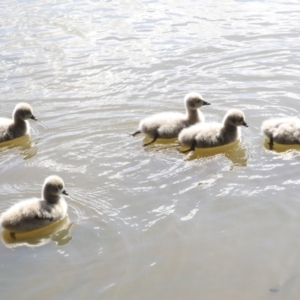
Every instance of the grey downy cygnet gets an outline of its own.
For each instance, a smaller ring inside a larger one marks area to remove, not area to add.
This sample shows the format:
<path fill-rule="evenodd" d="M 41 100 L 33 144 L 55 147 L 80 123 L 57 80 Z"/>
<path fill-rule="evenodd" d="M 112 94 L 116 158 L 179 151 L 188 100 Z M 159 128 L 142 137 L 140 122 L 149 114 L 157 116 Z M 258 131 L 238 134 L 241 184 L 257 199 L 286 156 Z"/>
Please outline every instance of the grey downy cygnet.
<path fill-rule="evenodd" d="M 26 120 L 30 119 L 37 120 L 33 114 L 33 113 L 32 109 L 30 105 L 26 103 L 21 103 L 17 104 L 14 110 L 12 115 L 12 119 L 6 118 L 0 118 L 0 142 L 3 142 L 11 140 L 25 135 L 30 133 L 30 126 L 28 121 Z"/>
<path fill-rule="evenodd" d="M 205 120 L 204 116 L 198 109 L 205 105 L 211 105 L 204 100 L 200 94 L 192 92 L 185 96 L 184 101 L 186 108 L 186 114 L 179 113 L 175 112 L 169 112 L 159 113 L 148 117 L 140 121 L 139 130 L 132 134 L 134 136 L 139 133 L 143 133 L 153 140 L 147 143 L 142 146 L 146 146 L 155 142 L 159 138 L 166 139 L 170 139 L 177 138 L 181 130 L 194 124 L 200 122 L 204 122 Z"/>
<path fill-rule="evenodd" d="M 245 121 L 245 115 L 241 110 L 237 109 L 230 109 L 226 114 L 224 118 L 222 123 L 202 123 L 196 124 L 192 126 L 182 130 L 178 137 L 180 144 L 190 147 L 190 148 L 182 153 L 187 152 L 195 150 L 195 148 L 207 148 L 221 146 L 231 143 L 238 139 L 240 133 L 238 126 L 244 126 L 249 127 Z"/>
<path fill-rule="evenodd" d="M 270 119 L 263 122 L 261 129 L 264 134 L 270 139 L 269 145 L 272 150 L 274 142 L 287 145 L 300 144 L 300 119 L 296 118 L 276 118 L 274 119 Z"/>
<path fill-rule="evenodd" d="M 0 218 L 0 223 L 3 228 L 11 232 L 11 235 L 18 233 L 30 231 L 38 229 L 55 222 L 65 217 L 67 213 L 67 204 L 62 194 L 68 195 L 64 188 L 64 182 L 60 177 L 53 175 L 46 178 L 42 190 L 42 199 L 35 199 L 25 200 L 15 204 L 2 214 Z"/>

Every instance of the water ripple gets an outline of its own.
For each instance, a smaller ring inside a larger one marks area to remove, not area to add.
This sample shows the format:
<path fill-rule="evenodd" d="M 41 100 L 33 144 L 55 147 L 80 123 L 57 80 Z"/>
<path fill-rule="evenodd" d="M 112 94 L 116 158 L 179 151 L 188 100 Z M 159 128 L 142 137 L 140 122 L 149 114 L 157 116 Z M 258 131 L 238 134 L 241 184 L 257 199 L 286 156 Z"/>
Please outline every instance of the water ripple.
<path fill-rule="evenodd" d="M 185 3 L 162 1 L 22 1 L 8 0 L 0 3 L 0 66 L 1 116 L 10 115 L 15 103 L 26 101 L 31 104 L 39 121 L 32 124 L 31 136 L 0 147 L 0 206 L 2 210 L 18 200 L 39 196 L 43 179 L 53 173 L 64 178 L 69 195 L 69 216 L 72 223 L 72 241 L 67 243 L 58 251 L 48 242 L 34 251 L 29 248 L 1 249 L 4 275 L 19 269 L 13 281 L 22 289 L 24 298 L 50 297 L 49 281 L 42 281 L 41 270 L 46 270 L 50 276 L 59 271 L 61 276 L 52 276 L 56 295 L 69 297 L 117 299 L 121 294 L 137 300 L 142 294 L 147 298 L 196 298 L 200 291 L 204 298 L 260 298 L 279 282 L 288 282 L 287 278 L 293 278 L 298 261 L 299 209 L 298 192 L 299 146 L 291 147 L 276 145 L 270 152 L 266 139 L 260 131 L 261 124 L 266 118 L 299 116 L 299 2 L 294 0 L 269 2 L 259 1 L 208 1 L 205 5 L 189 0 Z M 244 110 L 249 128 L 242 130 L 241 141 L 224 148 L 200 150 L 185 156 L 180 152 L 176 140 L 158 142 L 146 148 L 142 147 L 144 136 L 131 137 L 141 118 L 164 110 L 184 112 L 183 98 L 190 91 L 200 92 L 212 105 L 203 109 L 207 121 L 221 121 L 227 110 L 234 107 Z M 4 298 L 11 298 L 11 277 L 2 275 Z M 78 270 L 86 270 L 87 278 L 79 292 L 73 285 L 83 281 Z M 291 299 L 287 285 L 279 285 L 282 298 Z M 162 280 L 173 289 L 159 291 L 155 286 Z M 42 267 L 31 272 L 37 261 Z M 173 274 L 185 274 L 187 281 L 181 277 Z M 234 270 L 241 270 L 237 278 Z M 66 240 L 58 238 L 61 244 Z"/>

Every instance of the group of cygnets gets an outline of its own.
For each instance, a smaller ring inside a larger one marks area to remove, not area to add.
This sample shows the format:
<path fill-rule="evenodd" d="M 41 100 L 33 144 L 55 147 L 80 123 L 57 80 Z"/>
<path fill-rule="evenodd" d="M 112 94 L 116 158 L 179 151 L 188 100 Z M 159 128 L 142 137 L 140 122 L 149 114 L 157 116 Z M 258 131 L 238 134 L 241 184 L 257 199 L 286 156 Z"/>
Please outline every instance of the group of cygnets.
<path fill-rule="evenodd" d="M 139 133 L 143 133 L 153 139 L 142 146 L 146 146 L 155 142 L 159 138 L 168 139 L 178 138 L 180 144 L 190 147 L 183 153 L 195 150 L 195 148 L 207 148 L 221 146 L 234 142 L 239 136 L 238 126 L 248 126 L 246 122 L 244 113 L 238 109 L 232 109 L 228 111 L 224 118 L 223 123 L 205 123 L 205 117 L 198 109 L 205 105 L 211 105 L 204 100 L 200 94 L 194 92 L 187 94 L 184 100 L 186 108 L 186 114 L 172 113 L 171 112 L 155 114 L 142 120 L 139 125 L 139 130 L 133 133 L 133 137 Z"/>
<path fill-rule="evenodd" d="M 193 151 L 197 148 L 206 148 L 222 146 L 233 142 L 238 139 L 240 134 L 239 129 L 240 126 L 248 127 L 246 122 L 244 113 L 238 109 L 230 109 L 226 114 L 222 123 L 205 123 L 205 116 L 198 110 L 203 106 L 211 104 L 204 100 L 200 94 L 191 91 L 184 99 L 186 110 L 186 114 L 172 112 L 168 112 L 156 114 L 141 120 L 138 130 L 133 135 L 134 136 L 142 132 L 152 140 L 142 146 L 147 146 L 153 143 L 158 139 L 172 139 L 177 138 L 180 144 L 189 148 L 183 152 Z M 65 190 L 63 180 L 57 176 L 53 175 L 46 178 L 42 190 L 42 199 L 29 200 L 22 201 L 10 207 L 7 211 L 3 212 L 0 218 L 0 223 L 2 227 L 10 232 L 12 237 L 17 233 L 38 229 L 55 222 L 65 217 L 67 213 L 67 204 L 62 194 L 68 195 Z M 274 143 L 289 145 L 296 144 L 300 144 L 300 119 L 294 118 L 278 118 L 264 121 L 261 128 L 263 133 L 269 138 L 270 149 L 272 149 Z M 31 119 L 37 120 L 34 116 L 31 106 L 26 103 L 20 103 L 15 106 L 12 119 L 0 118 L 0 143 L 11 140 L 29 134 L 30 126 L 27 120 Z"/>
<path fill-rule="evenodd" d="M 22 201 L 10 207 L 7 211 L 3 212 L 0 218 L 0 223 L 2 227 L 10 232 L 12 238 L 15 238 L 15 234 L 35 230 L 51 224 L 65 217 L 67 213 L 67 204 L 62 194 L 68 195 L 64 188 L 64 181 L 58 176 L 53 175 L 46 178 L 43 186 L 41 199 L 34 199 Z M 0 143 L 12 140 L 30 133 L 30 126 L 27 120 L 31 119 L 36 120 L 30 105 L 26 103 L 18 103 L 13 112 L 12 119 L 4 118 L 0 118 Z"/>
<path fill-rule="evenodd" d="M 239 126 L 249 127 L 246 122 L 244 113 L 238 109 L 230 109 L 225 115 L 222 123 L 210 122 L 212 123 L 205 123 L 205 117 L 198 109 L 205 105 L 210 105 L 210 103 L 206 102 L 200 94 L 193 92 L 186 95 L 184 101 L 186 108 L 186 114 L 173 113 L 169 112 L 156 114 L 141 120 L 138 130 L 132 134 L 134 136 L 140 133 L 143 133 L 153 140 L 142 146 L 147 146 L 155 142 L 158 138 L 169 139 L 178 138 L 180 144 L 189 147 L 185 152 L 193 151 L 197 148 L 206 148 L 222 146 L 233 142 L 238 139 L 240 134 L 239 130 Z M 289 145 L 296 144 L 300 144 L 300 119 L 294 118 L 277 118 L 264 121 L 261 128 L 262 132 L 269 138 L 270 149 L 272 149 L 274 143 Z"/>

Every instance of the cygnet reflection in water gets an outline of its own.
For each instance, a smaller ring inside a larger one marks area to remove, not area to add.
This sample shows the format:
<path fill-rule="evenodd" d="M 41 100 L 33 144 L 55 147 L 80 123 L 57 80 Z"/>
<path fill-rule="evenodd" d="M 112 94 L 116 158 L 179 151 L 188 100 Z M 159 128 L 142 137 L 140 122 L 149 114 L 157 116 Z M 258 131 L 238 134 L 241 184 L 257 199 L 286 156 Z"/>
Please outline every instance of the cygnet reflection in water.
<path fill-rule="evenodd" d="M 296 144 L 291 145 L 279 144 L 275 143 L 277 142 L 273 142 L 271 146 L 270 143 L 268 139 L 265 139 L 263 145 L 266 150 L 271 150 L 274 152 L 280 153 L 291 152 L 293 151 L 296 152 L 300 151 L 300 145 Z"/>
<path fill-rule="evenodd" d="M 8 151 L 12 149 L 17 149 L 24 160 L 30 159 L 31 158 L 35 156 L 38 152 L 38 147 L 34 145 L 31 140 L 29 135 L 26 135 L 12 140 L 0 143 L 0 154 L 3 152 Z"/>
<path fill-rule="evenodd" d="M 226 158 L 232 162 L 232 167 L 241 166 L 247 166 L 247 153 L 244 145 L 238 140 L 234 142 L 223 146 L 211 148 L 198 148 L 194 151 L 189 153 L 184 159 L 188 161 L 196 159 L 207 158 L 217 155 L 221 154 L 225 156 Z"/>
<path fill-rule="evenodd" d="M 65 218 L 43 228 L 28 232 L 15 234 L 14 239 L 11 235 L 9 231 L 3 229 L 2 236 L 2 241 L 7 248 L 13 248 L 22 246 L 35 247 L 39 247 L 45 245 L 50 242 L 56 242 L 57 246 L 61 246 L 66 244 L 73 238 L 70 235 L 70 231 L 72 224 L 68 216 L 65 217 Z"/>

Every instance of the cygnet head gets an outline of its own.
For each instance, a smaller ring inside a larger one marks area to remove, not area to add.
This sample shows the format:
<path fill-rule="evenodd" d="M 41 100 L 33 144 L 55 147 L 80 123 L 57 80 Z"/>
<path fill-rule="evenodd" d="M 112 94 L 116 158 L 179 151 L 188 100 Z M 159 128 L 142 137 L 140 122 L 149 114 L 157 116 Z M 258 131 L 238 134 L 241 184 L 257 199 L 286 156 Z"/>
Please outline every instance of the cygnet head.
<path fill-rule="evenodd" d="M 60 199 L 60 195 L 63 194 L 68 195 L 68 194 L 64 188 L 64 181 L 59 176 L 53 175 L 46 178 L 43 187 L 42 192 L 42 196 L 44 200 L 51 203 L 55 203 Z"/>
<path fill-rule="evenodd" d="M 245 121 L 245 116 L 243 112 L 241 110 L 237 109 L 232 109 L 228 111 L 224 118 L 224 124 L 226 125 L 239 126 L 243 126 L 248 127 L 247 123 Z"/>
<path fill-rule="evenodd" d="M 201 95 L 195 92 L 191 92 L 185 96 L 185 100 L 184 100 L 186 104 L 186 107 L 191 110 L 196 110 L 204 105 L 210 105 L 210 103 L 206 102 L 202 97 Z"/>
<path fill-rule="evenodd" d="M 13 112 L 13 119 L 16 120 L 20 119 L 24 121 L 28 119 L 32 119 L 36 121 L 38 121 L 37 120 L 33 114 L 33 111 L 31 106 L 27 103 L 21 103 L 17 104 Z"/>

